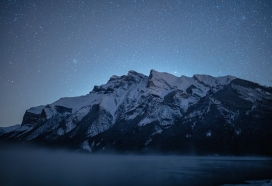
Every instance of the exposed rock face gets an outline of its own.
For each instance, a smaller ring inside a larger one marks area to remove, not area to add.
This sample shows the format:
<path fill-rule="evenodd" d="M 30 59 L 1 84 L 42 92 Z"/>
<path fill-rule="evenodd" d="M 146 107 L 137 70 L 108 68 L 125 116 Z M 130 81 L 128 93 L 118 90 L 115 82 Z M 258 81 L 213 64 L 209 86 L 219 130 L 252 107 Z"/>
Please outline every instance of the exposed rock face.
<path fill-rule="evenodd" d="M 206 75 L 195 75 L 191 77 L 182 76 L 178 77 L 167 73 L 151 70 L 150 75 L 146 76 L 134 71 L 129 71 L 128 75 L 111 77 L 107 84 L 95 87 L 90 93 L 84 96 L 68 98 L 63 98 L 49 105 L 30 108 L 26 112 L 21 127 L 8 132 L 1 132 L 0 140 L 10 140 L 31 141 L 68 146 L 89 151 L 109 150 L 143 152 L 150 150 L 154 151 L 190 154 L 229 154 L 242 155 L 246 154 L 265 155 L 272 155 L 272 88 L 262 86 L 255 83 L 229 76 L 219 77 L 214 77 Z"/>

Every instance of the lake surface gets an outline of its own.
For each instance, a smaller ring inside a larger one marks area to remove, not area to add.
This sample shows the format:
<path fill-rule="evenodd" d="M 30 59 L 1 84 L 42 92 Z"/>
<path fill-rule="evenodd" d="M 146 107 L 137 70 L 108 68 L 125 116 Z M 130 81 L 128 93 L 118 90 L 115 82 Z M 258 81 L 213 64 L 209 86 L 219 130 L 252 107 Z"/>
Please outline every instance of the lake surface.
<path fill-rule="evenodd" d="M 137 155 L 95 155 L 52 150 L 19 148 L 11 148 L 1 147 L 0 154 L 0 185 L 5 186 L 54 185 L 78 185 L 82 186 L 87 185 L 95 186 L 104 185 L 189 185 L 202 185 L 206 186 L 244 183 L 245 180 L 255 180 L 272 179 L 272 165 L 271 160 L 264 158 L 240 157 L 199 157 L 147 155 L 143 156 Z"/>

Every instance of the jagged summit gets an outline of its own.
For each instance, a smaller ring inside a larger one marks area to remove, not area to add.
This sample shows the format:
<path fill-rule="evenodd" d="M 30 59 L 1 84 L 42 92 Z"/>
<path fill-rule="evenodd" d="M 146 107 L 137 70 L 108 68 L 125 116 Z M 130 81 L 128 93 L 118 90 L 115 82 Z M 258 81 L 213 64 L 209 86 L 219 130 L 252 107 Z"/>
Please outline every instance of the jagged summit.
<path fill-rule="evenodd" d="M 209 75 L 200 74 L 196 74 L 191 77 L 187 77 L 183 75 L 180 77 L 178 77 L 172 74 L 165 72 L 159 72 L 153 69 L 151 69 L 148 78 L 150 82 L 153 86 L 160 87 L 161 83 L 174 86 L 180 87 L 184 86 L 186 88 L 190 83 L 190 86 L 193 82 L 193 79 L 197 80 L 198 82 L 210 87 L 214 87 L 223 86 L 228 84 L 234 79 L 237 77 L 231 76 L 213 77 Z M 105 89 L 110 82 L 135 80 L 140 81 L 141 79 L 145 79 L 148 77 L 145 75 L 132 70 L 130 70 L 127 75 L 119 76 L 113 75 L 109 80 L 106 85 L 97 86 L 94 86 L 93 92 L 94 91 L 101 90 Z"/>
<path fill-rule="evenodd" d="M 211 87 L 222 86 L 229 84 L 232 80 L 236 79 L 236 77 L 228 75 L 226 76 L 217 77 L 213 77 L 209 75 L 204 75 L 196 74 L 192 76 L 194 77 L 193 78 L 202 83 L 206 85 Z"/>
<path fill-rule="evenodd" d="M 149 76 L 131 70 L 125 75 L 119 76 L 113 75 L 106 84 L 95 86 L 91 92 L 85 96 L 62 98 L 53 103 L 28 109 L 25 114 L 21 126 L 17 126 L 10 130 L 2 129 L 0 133 L 0 140 L 11 140 L 40 142 L 44 144 L 55 144 L 67 146 L 82 150 L 95 151 L 109 149 L 120 151 L 141 151 L 145 149 L 151 149 L 160 151 L 186 153 L 193 151 L 198 154 L 208 153 L 241 154 L 246 153 L 263 154 L 272 154 L 272 150 L 266 149 L 260 149 L 258 144 L 272 142 L 272 136 L 270 132 L 272 128 L 270 122 L 272 118 L 272 89 L 231 76 L 215 77 L 197 74 L 192 77 L 182 76 L 178 77 L 168 73 L 151 70 Z"/>

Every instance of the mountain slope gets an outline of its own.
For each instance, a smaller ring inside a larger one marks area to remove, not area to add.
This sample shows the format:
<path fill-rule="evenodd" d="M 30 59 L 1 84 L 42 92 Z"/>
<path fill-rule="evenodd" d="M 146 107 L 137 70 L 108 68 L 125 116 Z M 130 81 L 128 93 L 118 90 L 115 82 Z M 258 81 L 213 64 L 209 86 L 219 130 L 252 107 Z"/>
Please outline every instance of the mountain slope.
<path fill-rule="evenodd" d="M 240 155 L 245 154 L 272 155 L 271 145 L 272 141 L 272 89 L 258 84 L 230 76 L 216 77 L 205 75 L 195 75 L 191 77 L 182 76 L 178 77 L 167 73 L 151 70 L 149 77 L 134 71 L 129 71 L 127 75 L 121 76 L 112 76 L 106 84 L 94 87 L 90 93 L 84 96 L 68 98 L 62 98 L 51 104 L 31 108 L 26 111 L 21 126 L 9 131 L 0 133 L 0 141 L 15 141 L 36 142 L 50 145 L 60 145 L 88 151 L 112 150 L 124 152 L 128 151 L 141 152 L 157 151 L 169 153 L 198 154 L 233 154 Z"/>

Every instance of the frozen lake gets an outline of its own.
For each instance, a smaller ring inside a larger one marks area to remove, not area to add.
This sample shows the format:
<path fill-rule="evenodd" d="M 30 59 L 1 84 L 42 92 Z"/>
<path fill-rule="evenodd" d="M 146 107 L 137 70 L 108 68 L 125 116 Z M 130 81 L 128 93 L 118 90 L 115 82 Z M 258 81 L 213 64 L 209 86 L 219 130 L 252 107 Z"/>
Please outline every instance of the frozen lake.
<path fill-rule="evenodd" d="M 135 155 L 95 155 L 52 150 L 39 149 L 13 148 L 1 147 L 0 156 L 0 185 L 5 186 L 53 185 L 91 185 L 95 186 L 104 185 L 196 185 L 205 185 L 210 186 L 215 185 L 244 183 L 245 180 L 255 180 L 272 179 L 272 165 L 271 160 L 264 158 L 240 157 L 199 157 L 147 155 L 143 156 Z"/>

